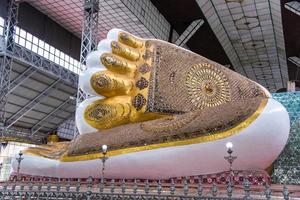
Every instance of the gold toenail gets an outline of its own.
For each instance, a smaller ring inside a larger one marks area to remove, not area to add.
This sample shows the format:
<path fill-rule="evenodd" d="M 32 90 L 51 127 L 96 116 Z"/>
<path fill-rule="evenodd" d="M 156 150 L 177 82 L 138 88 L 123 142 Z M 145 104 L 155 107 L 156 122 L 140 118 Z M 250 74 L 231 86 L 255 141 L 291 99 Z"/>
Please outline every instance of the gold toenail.
<path fill-rule="evenodd" d="M 101 55 L 101 60 L 102 64 L 106 66 L 109 69 L 113 71 L 115 71 L 119 73 L 123 73 L 132 72 L 136 69 L 136 65 L 134 63 L 128 62 L 124 59 L 115 57 L 110 54 L 109 54 L 106 53 Z"/>
<path fill-rule="evenodd" d="M 131 46 L 135 48 L 142 48 L 144 44 L 143 45 L 143 41 L 136 38 L 126 33 L 122 32 L 120 33 L 119 34 L 119 41 L 124 44 Z"/>
<path fill-rule="evenodd" d="M 129 48 L 130 47 L 126 47 L 114 41 L 111 43 L 112 51 L 113 53 L 123 57 L 129 60 L 135 61 L 139 59 L 140 58 L 140 54 L 139 52 Z"/>
<path fill-rule="evenodd" d="M 116 61 L 113 57 L 109 56 L 101 56 L 102 63 L 105 65 L 111 66 L 112 65 L 116 63 Z"/>

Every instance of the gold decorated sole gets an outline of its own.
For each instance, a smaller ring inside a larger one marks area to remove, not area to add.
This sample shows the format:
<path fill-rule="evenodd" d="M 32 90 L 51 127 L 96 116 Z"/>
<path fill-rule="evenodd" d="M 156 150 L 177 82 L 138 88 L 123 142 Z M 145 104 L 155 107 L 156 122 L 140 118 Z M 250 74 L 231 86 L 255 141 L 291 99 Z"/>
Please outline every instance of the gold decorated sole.
<path fill-rule="evenodd" d="M 268 101 L 268 99 L 263 99 L 258 108 L 254 113 L 245 120 L 232 128 L 228 130 L 215 133 L 208 135 L 200 136 L 195 138 L 177 141 L 168 142 L 148 145 L 141 146 L 135 147 L 131 147 L 122 149 L 112 150 L 108 152 L 108 156 L 116 156 L 135 152 L 139 152 L 143 151 L 169 147 L 182 146 L 186 145 L 202 143 L 205 142 L 214 141 L 228 137 L 232 136 L 239 133 L 243 130 L 247 128 L 252 122 L 258 118 L 266 106 Z M 100 153 L 90 153 L 92 154 L 82 155 L 72 156 L 66 155 L 62 156 L 59 160 L 63 162 L 69 162 L 89 160 L 101 158 L 103 155 Z"/>

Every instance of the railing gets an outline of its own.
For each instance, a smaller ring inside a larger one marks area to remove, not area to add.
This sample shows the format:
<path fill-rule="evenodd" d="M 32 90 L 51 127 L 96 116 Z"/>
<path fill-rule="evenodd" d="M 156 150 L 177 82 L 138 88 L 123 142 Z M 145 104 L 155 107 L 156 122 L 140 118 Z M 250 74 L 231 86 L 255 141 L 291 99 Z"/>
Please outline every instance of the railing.
<path fill-rule="evenodd" d="M 113 200 L 126 199 L 132 199 L 141 200 L 150 199 L 173 200 L 220 199 L 283 199 L 287 200 L 300 194 L 300 192 L 295 189 L 289 190 L 287 186 L 278 185 L 270 187 L 269 185 L 259 186 L 251 186 L 250 182 L 245 178 L 243 185 L 237 186 L 230 184 L 230 181 L 227 185 L 207 184 L 202 184 L 200 180 L 198 183 L 192 183 L 190 180 L 186 179 L 179 183 L 173 180 L 168 182 L 164 181 L 136 180 L 116 180 L 112 179 L 108 180 L 100 179 L 92 179 L 91 177 L 85 180 L 83 179 L 63 179 L 55 181 L 44 180 L 36 181 L 31 179 L 28 181 L 18 181 L 14 180 L 0 184 L 0 199 L 81 199 L 85 200 L 102 199 L 109 199 Z"/>

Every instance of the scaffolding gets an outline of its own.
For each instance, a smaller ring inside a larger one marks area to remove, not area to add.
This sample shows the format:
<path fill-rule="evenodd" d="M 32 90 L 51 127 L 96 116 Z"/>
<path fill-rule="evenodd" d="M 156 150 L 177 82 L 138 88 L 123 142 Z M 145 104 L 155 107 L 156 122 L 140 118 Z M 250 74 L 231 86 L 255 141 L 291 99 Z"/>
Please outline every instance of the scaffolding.
<path fill-rule="evenodd" d="M 98 29 L 99 7 L 99 0 L 84 0 L 84 19 L 82 33 L 81 48 L 80 59 L 81 71 L 83 71 L 87 68 L 85 66 L 86 64 L 86 60 L 88 53 L 89 53 L 96 48 L 97 40 Z M 83 101 L 87 98 L 87 94 L 83 92 L 79 86 L 78 85 L 77 99 L 76 103 L 77 106 Z M 75 124 L 75 137 L 78 133 L 78 131 Z"/>
<path fill-rule="evenodd" d="M 13 52 L 14 48 L 14 39 L 15 27 L 17 23 L 18 15 L 18 3 L 14 0 L 10 0 L 8 3 L 8 15 L 5 21 L 4 32 L 4 43 L 2 51 L 3 52 L 0 56 L 0 125 L 1 127 L 5 127 L 6 119 L 6 113 L 7 93 L 9 92 L 10 86 L 10 75 L 12 64 L 12 59 L 7 53 L 8 51 Z"/>
<path fill-rule="evenodd" d="M 73 71 L 59 64 L 37 52 L 33 52 L 33 50 L 18 43 L 20 36 L 17 32 L 21 29 L 17 27 L 18 7 L 19 2 L 12 0 L 8 1 L 7 16 L 4 21 L 3 33 L 0 34 L 0 130 L 1 140 L 10 141 L 16 141 L 34 143 L 44 143 L 45 133 L 35 134 L 41 130 L 44 126 L 51 118 L 51 117 L 58 109 L 54 108 L 52 112 L 47 115 L 31 128 L 31 130 L 15 128 L 13 125 L 26 115 L 42 101 L 46 99 L 50 94 L 57 90 L 57 87 L 63 85 L 68 85 L 77 87 L 78 81 L 78 75 L 73 69 Z M 44 73 L 54 76 L 55 81 L 37 96 L 29 101 L 25 106 L 9 117 L 7 108 L 9 95 L 33 75 L 39 73 Z M 17 63 L 27 67 L 28 68 L 11 81 L 12 73 L 13 63 Z M 69 96 L 66 101 L 67 103 L 62 102 L 62 106 L 58 106 L 61 108 L 70 105 Z M 73 117 L 74 112 L 72 112 L 69 117 Z M 72 127 L 68 132 L 74 131 Z M 74 93 L 69 95 L 75 97 Z M 31 41 L 26 41 L 27 42 L 33 42 Z"/>

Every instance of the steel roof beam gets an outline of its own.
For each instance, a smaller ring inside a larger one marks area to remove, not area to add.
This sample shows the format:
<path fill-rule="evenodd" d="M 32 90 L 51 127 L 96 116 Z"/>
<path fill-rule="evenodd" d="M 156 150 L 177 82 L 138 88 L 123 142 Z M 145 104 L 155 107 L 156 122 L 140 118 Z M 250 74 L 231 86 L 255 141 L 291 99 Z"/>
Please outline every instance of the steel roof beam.
<path fill-rule="evenodd" d="M 36 123 L 31 129 L 31 135 L 33 135 L 37 132 L 42 128 L 43 128 L 46 121 L 46 120 L 59 110 L 64 106 L 69 103 L 70 99 L 71 101 L 72 99 L 73 98 L 69 97 L 64 101 L 57 107 L 53 110 L 46 116 Z"/>
<path fill-rule="evenodd" d="M 77 85 L 78 83 L 78 74 L 75 73 L 66 68 L 55 63 L 45 58 L 30 50 L 25 48 L 16 43 L 14 46 L 13 51 L 7 51 L 6 54 L 10 57 L 22 63 L 30 66 L 61 79 L 63 81 L 69 84 L 73 85 Z"/>
<path fill-rule="evenodd" d="M 280 0 L 269 0 L 261 1 L 259 4 L 254 1 L 247 1 L 246 5 L 244 1 L 234 0 L 236 3 L 231 3 L 233 0 L 227 1 L 220 6 L 217 1 L 201 0 L 196 0 L 206 19 L 223 48 L 235 70 L 239 73 L 246 76 L 251 79 L 258 82 L 269 89 L 271 91 L 275 91 L 285 86 L 289 77 L 288 76 L 287 60 L 285 50 L 284 39 L 282 29 L 282 17 Z M 267 74 L 271 74 L 273 78 L 273 83 L 267 82 L 268 77 L 261 81 L 259 76 L 264 76 Z M 249 13 L 254 13 L 254 15 L 249 15 Z"/>
<path fill-rule="evenodd" d="M 21 109 L 12 116 L 6 121 L 6 128 L 9 128 L 25 115 L 37 105 L 41 101 L 49 95 L 55 88 L 60 81 L 60 79 L 57 80 L 52 83 L 52 84 L 36 97 L 27 104 Z"/>
<path fill-rule="evenodd" d="M 6 115 L 7 93 L 8 93 L 10 86 L 10 76 L 12 65 L 12 58 L 8 56 L 6 52 L 11 51 L 13 50 L 14 46 L 14 39 L 15 29 L 18 19 L 18 10 L 19 4 L 14 1 L 15 0 L 12 0 L 8 1 L 8 13 L 6 21 L 5 19 L 4 32 L 4 44 L 2 48 L 3 53 L 0 57 L 0 124 L 3 125 L 6 123 Z"/>
<path fill-rule="evenodd" d="M 300 58 L 295 56 L 291 57 L 290 57 L 287 59 L 298 67 L 300 67 Z"/>
<path fill-rule="evenodd" d="M 37 71 L 37 70 L 31 67 L 30 67 L 22 73 L 10 83 L 10 88 L 7 94 L 6 93 L 6 97 L 8 95 L 24 82 L 26 80 Z"/>
<path fill-rule="evenodd" d="M 186 29 L 179 37 L 174 43 L 175 44 L 182 47 L 183 46 L 187 43 L 187 42 L 197 31 L 203 24 L 204 22 L 204 20 L 200 19 L 196 20 L 194 20 Z"/>
<path fill-rule="evenodd" d="M 45 102 L 40 102 L 39 104 L 43 106 L 49 107 L 51 109 L 55 109 L 56 107 L 57 106 L 52 106 L 48 104 L 45 104 Z M 42 111 L 39 109 L 37 109 L 33 108 L 32 111 L 47 115 L 48 113 L 49 112 Z M 24 99 L 28 101 L 32 101 L 30 100 L 32 99 L 26 98 L 17 94 L 13 94 L 14 96 Z M 8 103 L 14 106 L 20 107 L 24 107 L 20 105 L 15 103 L 16 102 L 9 101 Z M 57 115 L 54 115 L 52 116 L 61 120 L 66 118 Z M 71 113 L 69 110 L 66 110 L 61 108 L 61 112 L 62 111 L 68 114 Z M 36 120 L 39 120 L 35 118 L 33 118 Z M 49 94 L 48 98 L 50 96 Z M 10 113 L 13 114 L 15 113 Z M 57 92 L 57 89 L 56 90 Z"/>
<path fill-rule="evenodd" d="M 290 1 L 292 2 L 288 2 L 284 4 L 284 7 L 294 13 L 300 16 L 300 3 L 297 1 Z"/>

